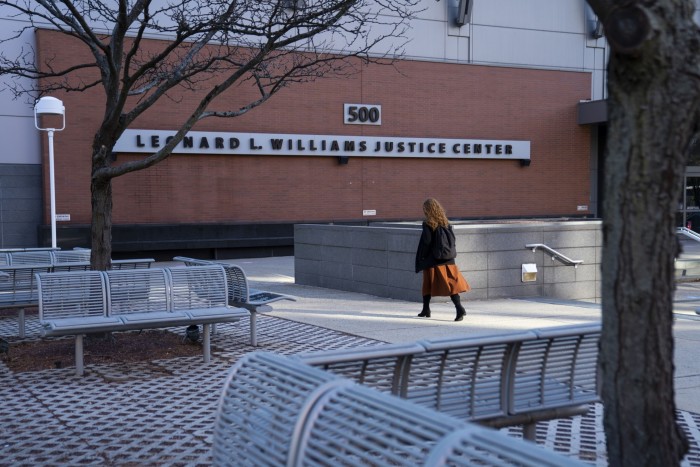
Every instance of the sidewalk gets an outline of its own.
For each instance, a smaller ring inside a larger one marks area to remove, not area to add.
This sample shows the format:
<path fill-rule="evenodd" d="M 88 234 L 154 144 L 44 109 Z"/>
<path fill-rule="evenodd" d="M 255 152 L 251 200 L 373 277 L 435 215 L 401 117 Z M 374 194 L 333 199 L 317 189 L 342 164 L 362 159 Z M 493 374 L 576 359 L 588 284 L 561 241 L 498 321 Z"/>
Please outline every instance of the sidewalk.
<path fill-rule="evenodd" d="M 273 303 L 274 312 L 262 314 L 258 320 L 258 348 L 250 347 L 248 321 L 220 324 L 212 340 L 212 363 L 204 365 L 200 356 L 130 364 L 86 365 L 86 377 L 76 377 L 74 367 L 14 374 L 0 361 L 0 460 L 0 465 L 25 466 L 48 465 L 116 465 L 201 466 L 211 465 L 211 439 L 218 398 L 230 366 L 243 354 L 254 351 L 269 351 L 283 354 L 371 345 L 381 342 L 401 342 L 452 335 L 474 335 L 587 322 L 600 319 L 600 306 L 591 303 L 537 299 L 519 300 L 463 301 L 468 313 L 464 321 L 455 323 L 452 303 L 433 303 L 431 319 L 416 317 L 421 304 L 295 284 L 293 256 L 229 261 L 244 268 L 252 287 L 281 292 L 299 297 L 297 302 L 284 301 Z M 700 466 L 700 359 L 695 357 L 700 339 L 700 323 L 692 302 L 686 301 L 676 320 L 676 379 L 679 422 L 689 436 L 692 448 L 682 465 Z M 607 466 L 601 404 L 595 404 L 587 416 L 537 423 L 537 443 L 594 465 Z M 0 336 L 16 339 L 16 316 L 0 317 Z M 40 335 L 36 315 L 27 316 L 27 337 L 34 340 Z M 700 288 L 686 290 L 684 298 L 690 300 L 696 289 L 700 307 Z M 519 427 L 503 429 L 513 436 L 520 436 Z M 181 263 L 160 263 L 155 266 L 173 266 Z"/>

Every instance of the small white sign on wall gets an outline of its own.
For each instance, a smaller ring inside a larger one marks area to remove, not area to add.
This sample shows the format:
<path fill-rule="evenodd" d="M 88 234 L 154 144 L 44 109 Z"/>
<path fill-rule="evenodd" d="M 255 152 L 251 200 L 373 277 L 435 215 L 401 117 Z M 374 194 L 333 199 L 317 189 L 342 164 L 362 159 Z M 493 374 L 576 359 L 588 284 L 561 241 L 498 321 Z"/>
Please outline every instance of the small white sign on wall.
<path fill-rule="evenodd" d="M 375 216 L 376 214 L 376 210 L 363 210 L 363 216 Z"/>
<path fill-rule="evenodd" d="M 70 214 L 56 214 L 55 216 L 55 220 L 59 222 L 62 221 L 70 221 L 71 219 L 71 218 Z"/>

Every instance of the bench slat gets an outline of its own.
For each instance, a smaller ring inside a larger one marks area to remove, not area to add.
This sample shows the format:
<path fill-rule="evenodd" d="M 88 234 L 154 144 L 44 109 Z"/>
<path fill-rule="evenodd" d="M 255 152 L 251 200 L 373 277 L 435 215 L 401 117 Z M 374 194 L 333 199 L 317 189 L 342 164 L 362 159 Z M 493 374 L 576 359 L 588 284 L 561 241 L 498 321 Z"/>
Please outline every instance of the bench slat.
<path fill-rule="evenodd" d="M 111 265 L 112 270 L 137 269 L 147 269 L 151 267 L 155 260 L 151 258 L 145 258 L 141 259 L 134 259 L 112 260 Z"/>
<path fill-rule="evenodd" d="M 37 284 L 35 274 L 50 271 L 50 265 L 22 265 L 18 266 L 0 267 L 0 272 L 8 276 L 0 278 L 0 309 L 6 302 L 10 303 L 16 299 L 12 296 L 19 297 L 24 297 L 20 300 L 24 301 L 26 296 L 32 296 L 36 297 Z"/>
<path fill-rule="evenodd" d="M 97 271 L 74 271 L 61 273 L 44 273 L 38 274 L 39 288 L 39 321 L 47 321 L 58 319 L 80 317 L 106 317 L 106 302 L 104 281 L 101 273 Z"/>
<path fill-rule="evenodd" d="M 599 400 L 599 389 L 597 379 L 598 370 L 596 358 L 600 333 L 600 327 L 579 328 L 582 334 L 576 335 L 566 335 L 572 328 L 560 329 L 555 333 L 540 332 L 541 340 L 522 343 L 517 355 L 511 383 L 512 397 L 509 411 L 515 414 L 530 410 L 534 406 L 543 410 L 557 408 L 567 405 L 582 404 Z M 578 358 L 580 354 L 586 355 L 583 359 Z"/>
<path fill-rule="evenodd" d="M 87 262 L 89 263 L 91 254 L 91 249 L 79 249 L 77 250 L 58 250 L 52 252 L 52 262 L 55 264 L 64 263 Z"/>
<path fill-rule="evenodd" d="M 73 271 L 58 273 L 42 273 L 37 275 L 39 295 L 39 320 L 42 326 L 42 335 L 60 335 L 73 334 L 78 327 L 80 322 L 84 321 L 86 328 L 93 330 L 112 325 L 114 320 L 107 318 L 107 308 L 103 275 L 97 271 Z"/>
<path fill-rule="evenodd" d="M 80 271 L 81 270 L 85 271 L 91 269 L 90 261 L 83 261 L 81 262 L 75 262 L 55 263 L 52 267 L 52 272 Z"/>
<path fill-rule="evenodd" d="M 52 251 L 48 250 L 42 250 L 38 251 L 21 251 L 8 253 L 9 259 L 9 264 L 13 266 L 22 265 L 52 264 Z"/>
<path fill-rule="evenodd" d="M 249 303 L 250 290 L 248 284 L 247 278 L 242 268 L 235 265 L 226 265 L 224 266 L 226 274 L 228 286 L 228 295 L 229 303 Z"/>
<path fill-rule="evenodd" d="M 111 270 L 106 272 L 107 289 L 110 308 L 108 312 L 110 316 L 123 316 L 134 314 L 168 312 L 170 308 L 169 299 L 168 279 L 164 269 L 142 269 L 138 270 Z"/>
<path fill-rule="evenodd" d="M 173 260 L 182 262 L 187 266 L 196 266 L 218 264 L 224 267 L 227 279 L 229 305 L 236 306 L 241 306 L 250 305 L 249 309 L 252 311 L 268 311 L 272 308 L 267 309 L 262 306 L 281 300 L 287 300 L 296 301 L 296 298 L 289 295 L 262 290 L 250 288 L 244 270 L 238 265 L 217 261 L 198 259 L 181 256 L 175 256 Z"/>
<path fill-rule="evenodd" d="M 209 265 L 193 268 L 168 268 L 171 278 L 172 311 L 196 309 L 227 307 L 227 284 L 223 268 L 218 265 Z"/>
<path fill-rule="evenodd" d="M 228 305 L 234 307 L 240 307 L 244 308 L 250 312 L 250 341 L 252 346 L 257 346 L 256 323 L 257 313 L 262 312 L 269 312 L 273 310 L 270 303 L 282 300 L 289 300 L 296 301 L 295 298 L 287 295 L 252 289 L 249 288 L 247 279 L 243 269 L 239 266 L 227 263 L 179 256 L 175 256 L 173 260 L 182 262 L 187 266 L 197 266 L 217 264 L 223 267 L 226 275 L 228 292 Z"/>
<path fill-rule="evenodd" d="M 36 274 L 39 273 L 50 272 L 51 266 L 47 264 L 31 265 L 7 266 L 0 267 L 0 309 L 10 309 L 14 308 L 19 310 L 18 317 L 18 336 L 21 338 L 25 337 L 25 317 L 24 308 L 38 305 L 38 296 Z"/>
<path fill-rule="evenodd" d="M 120 324 L 116 330 L 142 329 L 178 326 L 185 326 L 195 324 L 187 313 L 181 312 L 148 312 L 146 313 L 133 313 L 120 316 Z"/>
<path fill-rule="evenodd" d="M 190 321 L 201 324 L 237 321 L 241 319 L 249 317 L 249 312 L 241 308 L 224 307 L 218 308 L 211 308 L 189 310 L 186 312 L 189 317 Z"/>
<path fill-rule="evenodd" d="M 42 334 L 46 336 L 58 336 L 80 334 L 103 332 L 110 331 L 121 324 L 121 320 L 104 316 L 88 316 L 76 318 L 59 318 L 43 321 Z"/>
<path fill-rule="evenodd" d="M 36 305 L 38 298 L 38 293 L 35 291 L 24 291 L 4 292 L 0 291 L 0 308 L 15 308 L 32 306 Z"/>

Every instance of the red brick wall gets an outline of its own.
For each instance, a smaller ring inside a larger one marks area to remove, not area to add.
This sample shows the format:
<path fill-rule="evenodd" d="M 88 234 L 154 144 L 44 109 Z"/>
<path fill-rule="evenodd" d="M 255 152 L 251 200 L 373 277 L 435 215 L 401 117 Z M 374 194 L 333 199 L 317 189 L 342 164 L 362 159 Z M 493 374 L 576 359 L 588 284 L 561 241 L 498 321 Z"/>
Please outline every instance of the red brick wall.
<path fill-rule="evenodd" d="M 197 125 L 196 130 L 241 132 L 517 140 L 531 140 L 531 166 L 521 167 L 519 161 L 350 157 L 348 165 L 339 165 L 336 157 L 175 155 L 152 168 L 117 178 L 114 183 L 114 223 L 155 223 L 295 221 L 337 221 L 362 219 L 362 209 L 376 209 L 376 219 L 420 219 L 422 201 L 430 195 L 442 201 L 450 217 L 564 216 L 578 214 L 577 205 L 590 205 L 589 130 L 576 124 L 576 103 L 590 97 L 590 74 L 583 73 L 410 61 L 401 61 L 396 67 L 371 65 L 352 78 L 328 78 L 287 88 L 261 107 L 235 119 L 208 119 Z M 92 139 L 105 107 L 99 88 L 85 93 L 51 94 L 63 100 L 67 110 L 67 129 L 55 136 L 57 212 L 71 214 L 71 223 L 90 223 L 90 156 Z M 197 100 L 195 95 L 185 95 L 180 101 L 162 100 L 131 127 L 144 129 L 175 129 Z M 54 31 L 38 31 L 37 42 L 42 57 L 54 56 L 61 61 L 85 55 L 81 48 Z M 382 104 L 382 126 L 343 125 L 343 103 Z M 247 85 L 231 90 L 221 101 L 234 101 L 252 93 Z M 143 156 L 120 154 L 117 163 Z M 225 110 L 224 103 L 213 106 Z"/>

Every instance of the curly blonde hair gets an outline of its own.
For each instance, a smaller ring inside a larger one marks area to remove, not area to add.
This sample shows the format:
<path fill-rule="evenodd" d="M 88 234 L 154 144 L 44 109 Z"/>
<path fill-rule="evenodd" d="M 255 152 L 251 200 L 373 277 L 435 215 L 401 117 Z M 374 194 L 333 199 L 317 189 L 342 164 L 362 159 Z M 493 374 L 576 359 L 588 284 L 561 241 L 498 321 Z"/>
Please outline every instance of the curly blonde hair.
<path fill-rule="evenodd" d="M 444 209 L 436 199 L 432 198 L 427 198 L 423 204 L 423 209 L 426 224 L 433 230 L 438 226 L 447 227 L 449 223 Z"/>

